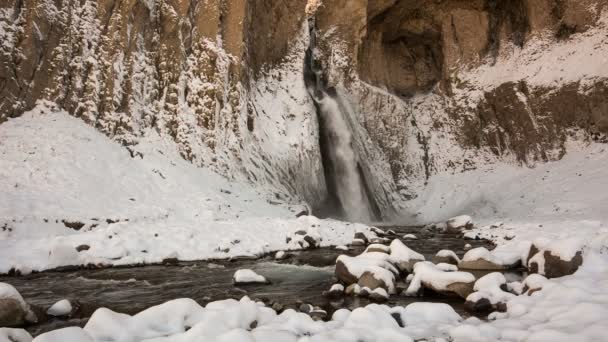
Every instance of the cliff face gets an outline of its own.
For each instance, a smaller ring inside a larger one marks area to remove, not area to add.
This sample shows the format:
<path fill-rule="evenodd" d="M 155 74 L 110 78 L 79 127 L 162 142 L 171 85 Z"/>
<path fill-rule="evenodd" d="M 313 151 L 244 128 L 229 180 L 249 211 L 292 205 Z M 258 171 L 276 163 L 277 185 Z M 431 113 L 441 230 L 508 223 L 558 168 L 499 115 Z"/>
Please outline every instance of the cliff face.
<path fill-rule="evenodd" d="M 461 171 L 502 159 L 528 165 L 562 157 L 568 139 L 605 141 L 608 128 L 607 0 L 447 0 L 443 1 L 361 0 L 308 1 L 304 0 L 78 0 L 0 1 L 0 122 L 21 114 L 42 99 L 51 101 L 129 147 L 137 158 L 137 144 L 151 129 L 174 141 L 182 156 L 196 164 L 210 167 L 223 174 L 274 188 L 280 198 L 300 198 L 318 207 L 328 196 L 324 173 L 317 114 L 303 79 L 305 51 L 309 48 L 309 31 L 316 36 L 315 60 L 327 88 L 335 89 L 348 105 L 354 143 L 369 192 L 383 217 L 389 217 L 435 173 Z"/>

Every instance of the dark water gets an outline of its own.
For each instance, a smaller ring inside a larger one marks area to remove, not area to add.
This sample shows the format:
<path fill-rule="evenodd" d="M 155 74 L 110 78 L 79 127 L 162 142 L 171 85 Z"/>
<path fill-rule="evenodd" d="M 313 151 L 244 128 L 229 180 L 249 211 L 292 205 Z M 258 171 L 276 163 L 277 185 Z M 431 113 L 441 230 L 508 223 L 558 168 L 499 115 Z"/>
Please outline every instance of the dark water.
<path fill-rule="evenodd" d="M 322 293 L 335 283 L 334 272 L 335 259 L 341 254 L 358 255 L 364 249 L 360 247 L 346 252 L 328 248 L 295 252 L 289 259 L 277 262 L 271 257 L 254 260 L 246 260 L 180 263 L 172 266 L 151 265 L 143 267 L 84 270 L 65 272 L 46 272 L 18 277 L 0 277 L 0 282 L 10 283 L 18 289 L 27 302 L 45 310 L 57 301 L 65 298 L 79 301 L 82 306 L 82 319 L 69 321 L 55 320 L 27 328 L 33 335 L 67 325 L 83 325 L 94 310 L 100 307 L 105 307 L 121 313 L 134 314 L 152 306 L 177 298 L 192 298 L 202 305 L 212 301 L 230 298 L 240 299 L 244 295 L 271 303 L 277 302 L 285 307 L 297 308 L 301 302 L 323 307 L 329 314 L 338 308 L 354 308 L 368 304 L 367 298 L 348 298 L 331 303 Z M 403 241 L 410 247 L 430 259 L 440 249 L 451 249 L 462 257 L 464 244 L 469 243 L 474 247 L 482 246 L 491 247 L 488 243 L 481 241 L 465 241 L 453 235 L 439 234 L 423 234 L 416 228 L 391 227 L 400 235 L 411 233 L 417 234 L 420 239 Z M 395 295 L 386 304 L 393 306 L 423 301 L 447 303 L 462 315 L 466 315 L 461 298 L 434 295 L 417 298 Z M 231 282 L 235 270 L 249 268 L 271 280 L 271 285 L 251 285 L 236 287 Z"/>

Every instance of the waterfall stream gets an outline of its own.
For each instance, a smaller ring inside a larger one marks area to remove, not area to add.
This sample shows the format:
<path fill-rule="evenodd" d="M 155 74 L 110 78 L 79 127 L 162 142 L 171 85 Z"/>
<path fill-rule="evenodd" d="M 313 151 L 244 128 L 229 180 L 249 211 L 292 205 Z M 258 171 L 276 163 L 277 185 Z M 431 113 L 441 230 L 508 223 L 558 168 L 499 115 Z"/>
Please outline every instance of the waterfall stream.
<path fill-rule="evenodd" d="M 370 222 L 374 217 L 365 184 L 365 180 L 360 167 L 360 160 L 354 148 L 353 134 L 347 118 L 354 117 L 349 106 L 345 106 L 338 92 L 333 88 L 327 88 L 323 81 L 322 69 L 317 66 L 317 59 L 315 58 L 316 38 L 314 19 L 309 19 L 310 44 L 306 54 L 304 73 L 306 83 L 309 93 L 316 105 L 320 129 L 320 142 L 326 181 L 334 212 L 328 214 L 341 216 L 349 220 L 360 222 Z"/>

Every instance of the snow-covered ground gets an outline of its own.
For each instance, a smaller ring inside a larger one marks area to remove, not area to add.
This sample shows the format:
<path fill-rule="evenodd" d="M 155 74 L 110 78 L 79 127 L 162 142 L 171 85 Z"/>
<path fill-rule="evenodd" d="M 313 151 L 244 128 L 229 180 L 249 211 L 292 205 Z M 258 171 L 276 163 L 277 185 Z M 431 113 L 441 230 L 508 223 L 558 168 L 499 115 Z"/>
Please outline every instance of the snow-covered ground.
<path fill-rule="evenodd" d="M 69 265 L 154 263 L 167 258 L 186 260 L 258 255 L 276 250 L 301 248 L 303 236 L 293 234 L 302 229 L 326 246 L 350 243 L 356 230 L 366 230 L 366 226 L 304 216 L 296 219 L 295 215 L 305 209 L 304 205 L 284 203 L 272 194 L 222 177 L 203 168 L 196 167 L 181 158 L 175 148 L 175 144 L 151 132 L 130 152 L 80 120 L 43 102 L 34 110 L 0 125 L 0 230 L 0 273 L 7 273 L 12 267 L 25 272 Z M 78 231 L 66 226 L 81 226 Z M 89 249 L 76 252 L 78 246 Z"/>

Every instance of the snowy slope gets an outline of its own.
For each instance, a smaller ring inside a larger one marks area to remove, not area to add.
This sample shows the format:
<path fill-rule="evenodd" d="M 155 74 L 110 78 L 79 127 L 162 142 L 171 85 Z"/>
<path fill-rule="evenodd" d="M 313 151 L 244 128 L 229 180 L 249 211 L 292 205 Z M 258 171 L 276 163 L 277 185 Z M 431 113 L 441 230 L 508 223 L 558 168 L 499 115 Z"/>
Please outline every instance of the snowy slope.
<path fill-rule="evenodd" d="M 223 178 L 203 168 L 198 168 L 179 157 L 174 144 L 150 131 L 136 148 L 130 152 L 83 122 L 42 103 L 36 109 L 0 125 L 0 153 L 2 164 L 0 171 L 0 259 L 0 274 L 13 267 L 39 270 L 71 264 L 127 264 L 145 262 L 158 262 L 165 258 L 174 257 L 185 260 L 259 254 L 279 249 L 299 247 L 297 238 L 286 244 L 286 236 L 300 229 L 316 231 L 311 233 L 325 238 L 323 244 L 342 244 L 351 241 L 355 229 L 365 229 L 363 226 L 305 217 L 295 220 L 295 214 L 303 210 L 305 206 L 283 203 L 269 194 Z M 90 245 L 90 250 L 76 253 L 74 248 L 82 244 Z M 79 231 L 66 226 L 83 225 Z"/>

